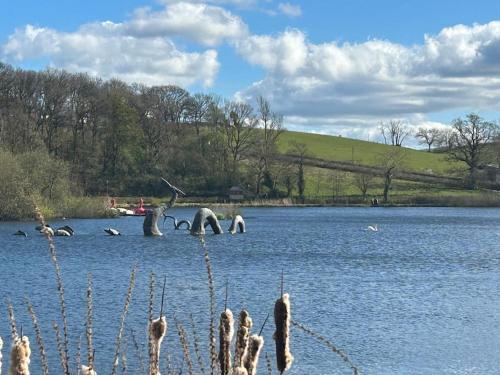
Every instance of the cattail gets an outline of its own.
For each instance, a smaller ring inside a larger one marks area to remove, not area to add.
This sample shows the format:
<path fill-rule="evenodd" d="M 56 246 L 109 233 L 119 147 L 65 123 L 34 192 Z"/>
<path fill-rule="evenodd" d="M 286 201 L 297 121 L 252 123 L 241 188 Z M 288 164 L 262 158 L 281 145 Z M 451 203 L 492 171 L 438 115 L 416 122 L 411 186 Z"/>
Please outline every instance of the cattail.
<path fill-rule="evenodd" d="M 55 332 L 57 349 L 60 357 L 60 363 L 64 373 L 66 374 L 68 371 L 67 367 L 69 367 L 69 363 L 65 360 L 64 347 L 63 347 L 61 335 L 59 327 L 57 323 L 53 322 L 53 328 Z"/>
<path fill-rule="evenodd" d="M 36 336 L 36 339 L 39 350 L 42 367 L 42 371 L 44 375 L 49 375 L 48 362 L 44 344 L 41 333 L 41 330 L 33 307 L 30 301 L 26 300 L 28 311 L 31 317 Z M 1 375 L 1 370 L 0 374 Z"/>
<path fill-rule="evenodd" d="M 230 349 L 231 343 L 234 333 L 234 323 L 233 314 L 230 309 L 225 309 L 225 311 L 221 314 L 220 318 L 219 335 L 219 353 L 218 357 L 221 371 L 221 375 L 229 375 L 231 371 L 231 356 Z"/>
<path fill-rule="evenodd" d="M 248 346 L 246 354 L 243 360 L 245 369 L 246 368 L 248 375 L 255 375 L 257 371 L 258 362 L 260 353 L 262 348 L 264 344 L 264 340 L 262 336 L 254 334 L 249 337 Z"/>
<path fill-rule="evenodd" d="M 239 367 L 243 366 L 243 358 L 247 350 L 249 337 L 251 328 L 253 324 L 252 320 L 249 314 L 245 309 L 240 312 L 240 317 L 239 326 L 236 338 L 235 349 L 235 355 L 234 366 Z"/>
<path fill-rule="evenodd" d="M 161 344 L 166 334 L 167 330 L 167 322 L 165 316 L 161 316 L 161 317 L 152 321 L 149 327 L 149 335 L 151 348 L 150 365 L 150 375 L 160 375 L 160 354 Z"/>
<path fill-rule="evenodd" d="M 31 351 L 28 336 L 23 336 L 21 337 L 16 337 L 13 343 L 11 352 L 10 361 L 9 375 L 29 375 L 30 373 L 29 368 Z"/>
<path fill-rule="evenodd" d="M 97 375 L 97 374 L 93 368 L 83 365 L 81 365 L 81 367 L 82 375 Z"/>
<path fill-rule="evenodd" d="M 293 361 L 293 357 L 290 352 L 289 343 L 289 330 L 291 317 L 289 295 L 285 293 L 275 302 L 274 315 L 276 330 L 274 334 L 274 338 L 276 345 L 276 351 L 277 367 L 281 374 L 290 368 Z"/>
<path fill-rule="evenodd" d="M 143 374 L 147 373 L 146 372 L 144 362 L 144 357 L 143 359 L 142 351 L 136 338 L 134 331 L 131 328 L 130 332 L 130 336 L 134 347 L 134 351 L 139 363 L 141 371 L 139 371 Z"/>

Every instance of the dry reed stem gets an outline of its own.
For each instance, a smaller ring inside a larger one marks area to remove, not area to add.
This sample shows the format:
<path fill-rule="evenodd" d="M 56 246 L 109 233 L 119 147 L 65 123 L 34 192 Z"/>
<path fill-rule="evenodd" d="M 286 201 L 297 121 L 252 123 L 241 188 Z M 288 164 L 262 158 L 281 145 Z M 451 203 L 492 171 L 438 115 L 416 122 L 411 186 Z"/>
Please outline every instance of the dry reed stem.
<path fill-rule="evenodd" d="M 92 277 L 91 273 L 87 273 L 88 283 L 86 295 L 87 305 L 86 333 L 87 349 L 87 359 L 89 368 L 93 369 L 94 365 L 94 358 L 93 335 L 93 292 Z"/>
<path fill-rule="evenodd" d="M 13 306 L 9 300 L 7 306 L 8 307 L 9 323 L 10 323 L 11 333 L 11 339 L 14 341 L 18 336 L 16 323 L 14 311 Z"/>
<path fill-rule="evenodd" d="M 64 347 L 63 347 L 61 335 L 59 327 L 57 323 L 53 322 L 53 328 L 55 332 L 56 336 L 56 344 L 60 359 L 60 363 L 63 370 L 63 373 L 67 373 L 68 370 L 65 368 L 70 366 L 69 365 L 67 361 L 65 360 Z"/>
<path fill-rule="evenodd" d="M 270 357 L 269 358 L 267 351 L 265 354 L 267 370 L 268 371 L 268 375 L 272 375 L 272 365 Z"/>
<path fill-rule="evenodd" d="M 209 335 L 209 339 L 211 362 L 211 375 L 214 375 L 216 369 L 217 363 L 216 339 L 215 334 L 215 291 L 213 275 L 208 250 L 205 245 L 204 239 L 200 235 L 200 240 L 202 244 L 205 251 L 205 255 L 204 255 L 207 272 L 210 303 L 210 318 Z"/>
<path fill-rule="evenodd" d="M 247 350 L 250 331 L 252 327 L 253 323 L 251 318 L 249 314 L 245 309 L 240 312 L 239 326 L 236 338 L 235 351 L 234 366 L 239 367 L 243 366 L 243 358 Z"/>
<path fill-rule="evenodd" d="M 140 366 L 141 370 L 141 374 L 146 374 L 146 371 L 144 363 L 144 357 L 143 359 L 141 348 L 140 348 L 134 332 L 131 328 L 130 333 L 130 334 L 134 348 L 135 354 L 139 361 Z"/>
<path fill-rule="evenodd" d="M 10 357 L 10 362 L 9 375 L 30 375 L 29 366 L 30 362 L 30 358 L 31 352 L 29 340 L 27 336 L 23 336 L 21 337 L 17 337 L 14 339 Z"/>
<path fill-rule="evenodd" d="M 32 320 L 33 325 L 35 332 L 36 339 L 39 350 L 42 370 L 43 375 L 49 375 L 48 362 L 44 343 L 42 338 L 41 331 L 34 309 L 30 301 L 26 299 L 26 302 L 29 314 Z M 1 375 L 1 370 L 0 373 Z"/>
<path fill-rule="evenodd" d="M 153 319 L 153 311 L 155 296 L 155 275 L 152 271 L 150 274 L 149 287 L 148 313 L 148 326 L 151 326 Z M 154 355 L 153 344 L 151 335 L 149 333 L 148 338 L 148 348 L 150 367 L 151 372 L 152 366 L 155 360 Z"/>
<path fill-rule="evenodd" d="M 121 317 L 120 322 L 119 330 L 116 338 L 115 351 L 112 368 L 111 374 L 116 375 L 116 371 L 118 366 L 120 349 L 122 339 L 125 326 L 125 321 L 131 301 L 132 297 L 132 293 L 135 285 L 135 277 L 137 268 L 135 265 L 130 276 L 129 286 L 127 292 L 124 306 Z"/>
<path fill-rule="evenodd" d="M 65 298 L 64 293 L 64 286 L 62 278 L 61 269 L 58 262 L 57 257 L 55 245 L 52 237 L 49 232 L 44 232 L 48 242 L 51 258 L 51 260 L 54 266 L 56 275 L 57 288 L 59 295 L 61 315 L 63 324 L 63 334 L 64 338 L 63 345 L 64 361 L 69 364 L 70 359 L 69 356 L 69 337 L 66 310 Z M 38 207 L 35 207 L 36 216 L 42 227 L 45 227 L 45 221 Z M 64 373 L 66 375 L 70 375 L 70 365 L 65 365 L 66 369 Z"/>
<path fill-rule="evenodd" d="M 280 373 L 282 374 L 291 367 L 293 361 L 293 357 L 290 352 L 289 343 L 289 332 L 291 316 L 291 312 L 289 296 L 287 293 L 283 293 L 281 298 L 276 301 L 274 311 L 274 315 L 276 330 L 274 334 L 274 338 L 276 345 L 276 353 L 277 367 Z"/>
<path fill-rule="evenodd" d="M 194 371 L 193 366 L 190 355 L 189 344 L 188 342 L 186 333 L 181 323 L 176 320 L 175 321 L 180 341 L 183 351 L 183 357 L 188 367 L 188 371 L 189 375 L 195 375 Z"/>
<path fill-rule="evenodd" d="M 353 363 L 345 352 L 338 348 L 330 341 L 320 334 L 315 332 L 302 324 L 292 320 L 291 323 L 296 327 L 309 335 L 325 345 L 329 349 L 340 357 L 343 361 L 347 363 L 353 371 L 353 375 L 360 375 L 360 371 L 358 367 Z"/>
<path fill-rule="evenodd" d="M 244 365 L 249 375 L 255 375 L 257 371 L 259 356 L 262 348 L 264 344 L 264 340 L 262 336 L 254 334 L 249 337 L 248 348 L 245 356 L 243 359 Z"/>
<path fill-rule="evenodd" d="M 191 313 L 190 315 L 190 319 L 192 330 L 194 348 L 198 364 L 199 367 L 202 374 L 205 374 L 205 368 L 200 346 L 200 341 L 199 336 L 197 333 L 197 331 L 194 319 Z"/>
<path fill-rule="evenodd" d="M 149 342 L 151 343 L 150 366 L 150 375 L 160 375 L 160 358 L 161 344 L 166 334 L 167 330 L 167 322 L 165 316 L 160 317 L 160 318 L 153 320 L 149 326 Z"/>
<path fill-rule="evenodd" d="M 229 375 L 231 372 L 231 354 L 230 350 L 231 346 L 231 342 L 234 334 L 234 323 L 233 314 L 230 309 L 226 309 L 222 314 L 221 312 L 219 327 L 219 353 L 218 360 L 219 358 L 220 371 L 221 375 Z"/>
<path fill-rule="evenodd" d="M 166 363 L 167 375 L 174 375 L 174 371 L 172 365 L 171 358 L 169 354 L 168 353 L 165 357 L 166 359 Z"/>
<path fill-rule="evenodd" d="M 121 355 L 122 373 L 123 374 L 125 375 L 128 374 L 127 361 L 127 355 L 126 355 L 128 347 L 128 341 L 126 337 L 125 338 L 122 346 Z"/>
<path fill-rule="evenodd" d="M 1 337 L 0 338 L 0 375 L 1 375 L 2 371 L 2 357 L 3 341 Z"/>
<path fill-rule="evenodd" d="M 77 375 L 80 375 L 82 367 L 81 364 L 81 335 L 80 335 L 78 340 L 76 356 L 76 362 L 77 368 L 76 366 L 77 371 Z"/>

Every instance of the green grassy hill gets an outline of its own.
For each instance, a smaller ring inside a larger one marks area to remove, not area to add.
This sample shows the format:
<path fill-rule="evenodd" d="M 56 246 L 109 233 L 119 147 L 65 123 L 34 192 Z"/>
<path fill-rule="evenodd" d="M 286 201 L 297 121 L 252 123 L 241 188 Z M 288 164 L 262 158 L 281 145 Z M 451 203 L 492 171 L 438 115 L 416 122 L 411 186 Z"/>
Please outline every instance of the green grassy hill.
<path fill-rule="evenodd" d="M 392 146 L 371 142 L 340 137 L 308 133 L 287 131 L 282 134 L 279 143 L 279 151 L 284 153 L 291 149 L 291 142 L 296 142 L 305 144 L 309 150 L 310 156 L 327 160 L 350 162 L 363 165 L 372 166 L 376 166 L 381 155 L 388 151 Z M 458 163 L 449 161 L 445 154 L 431 153 L 424 151 L 405 148 L 408 156 L 405 162 L 405 169 L 409 171 L 428 173 L 439 175 L 451 175 L 453 171 L 462 166 Z"/>

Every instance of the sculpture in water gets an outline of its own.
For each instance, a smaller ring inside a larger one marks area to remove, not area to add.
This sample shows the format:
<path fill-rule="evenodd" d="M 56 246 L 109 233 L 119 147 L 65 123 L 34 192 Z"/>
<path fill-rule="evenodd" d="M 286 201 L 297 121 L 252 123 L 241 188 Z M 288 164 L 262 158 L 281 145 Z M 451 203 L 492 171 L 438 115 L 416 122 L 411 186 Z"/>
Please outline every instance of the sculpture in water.
<path fill-rule="evenodd" d="M 158 228 L 158 219 L 165 214 L 168 209 L 174 206 L 177 199 L 179 195 L 185 196 L 185 193 L 176 187 L 172 185 L 166 180 L 162 178 L 162 180 L 167 186 L 172 196 L 169 202 L 158 207 L 151 209 L 147 209 L 143 225 L 143 231 L 145 236 L 161 236 L 163 235 Z"/>
<path fill-rule="evenodd" d="M 230 234 L 235 234 L 238 229 L 240 233 L 245 233 L 245 223 L 241 215 L 236 215 L 233 219 L 231 225 L 229 229 Z"/>
<path fill-rule="evenodd" d="M 200 208 L 196 214 L 193 220 L 190 233 L 193 235 L 205 235 L 205 228 L 206 224 L 210 225 L 215 235 L 216 234 L 222 234 L 223 231 L 216 216 L 213 211 L 207 208 Z"/>

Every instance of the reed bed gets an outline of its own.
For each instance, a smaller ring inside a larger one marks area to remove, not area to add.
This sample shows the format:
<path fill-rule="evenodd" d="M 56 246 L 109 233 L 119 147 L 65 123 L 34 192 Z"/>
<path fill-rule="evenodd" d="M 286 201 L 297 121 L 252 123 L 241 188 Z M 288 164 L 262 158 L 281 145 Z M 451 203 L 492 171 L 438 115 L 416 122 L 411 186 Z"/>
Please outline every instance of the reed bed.
<path fill-rule="evenodd" d="M 192 375 L 209 373 L 213 375 L 256 375 L 259 368 L 259 359 L 265 343 L 262 333 L 269 315 L 258 333 L 252 332 L 253 324 L 249 311 L 244 309 L 239 313 L 238 330 L 234 331 L 234 318 L 231 309 L 227 307 L 227 285 L 225 304 L 219 320 L 219 348 L 217 352 L 216 325 L 215 321 L 216 309 L 215 285 L 211 260 L 204 238 L 199 237 L 204 251 L 204 261 L 206 269 L 209 305 L 208 348 L 203 349 L 192 314 L 183 312 L 182 318 L 189 316 L 192 330 L 190 336 L 182 322 L 175 317 L 173 318 L 180 344 L 172 347 L 162 348 L 162 344 L 167 336 L 167 319 L 163 311 L 166 278 L 164 278 L 160 311 L 158 317 L 154 316 L 156 276 L 151 272 L 149 279 L 149 298 L 147 308 L 147 333 L 138 340 L 134 332 L 126 327 L 126 319 L 131 304 L 138 267 L 134 266 L 131 272 L 122 312 L 118 320 L 118 327 L 110 374 L 116 375 L 121 361 L 121 373 L 161 375 L 161 366 L 160 356 L 163 349 L 165 360 L 163 366 L 166 374 L 187 374 Z M 60 309 L 60 317 L 62 325 L 56 321 L 52 322 L 62 373 L 69 375 L 71 372 L 84 375 L 96 375 L 93 319 L 94 301 L 92 275 L 87 275 L 85 331 L 86 349 L 86 364 L 82 363 L 81 343 L 82 334 L 75 352 L 70 355 L 70 348 L 68 343 L 69 331 L 67 321 L 67 312 L 61 267 L 58 262 L 55 246 L 51 236 L 46 234 L 50 256 L 54 269 Z M 344 351 L 340 350 L 328 339 L 291 319 L 291 305 L 289 293 L 283 293 L 283 280 L 280 297 L 275 301 L 274 316 L 275 330 L 274 334 L 276 369 L 281 375 L 292 366 L 293 360 L 291 345 L 292 327 L 311 336 L 336 354 L 351 367 L 355 375 L 360 375 L 359 368 L 351 360 Z M 31 350 L 29 338 L 21 332 L 19 336 L 13 305 L 8 301 L 7 306 L 11 335 L 11 351 L 9 365 L 9 375 L 30 375 Z M 26 298 L 26 304 L 32 323 L 39 351 L 39 360 L 43 375 L 49 375 L 47 355 L 39 322 L 32 303 Z M 269 374 L 273 373 L 272 357 L 265 353 L 265 363 L 260 367 Z M 149 354 L 149 372 L 143 357 L 144 347 L 138 342 L 143 340 L 147 343 Z M 129 341 L 134 350 L 132 358 L 127 358 L 127 349 Z M 177 360 L 182 361 L 174 366 L 171 357 L 172 352 Z M 1 350 L 3 343 L 0 337 L 0 375 L 2 362 Z M 192 359 L 191 352 L 194 348 L 196 363 Z M 38 213 L 39 221 L 44 224 L 43 217 Z M 134 367 L 129 371 L 128 365 L 132 362 Z M 205 364 L 208 358 L 209 369 Z"/>

